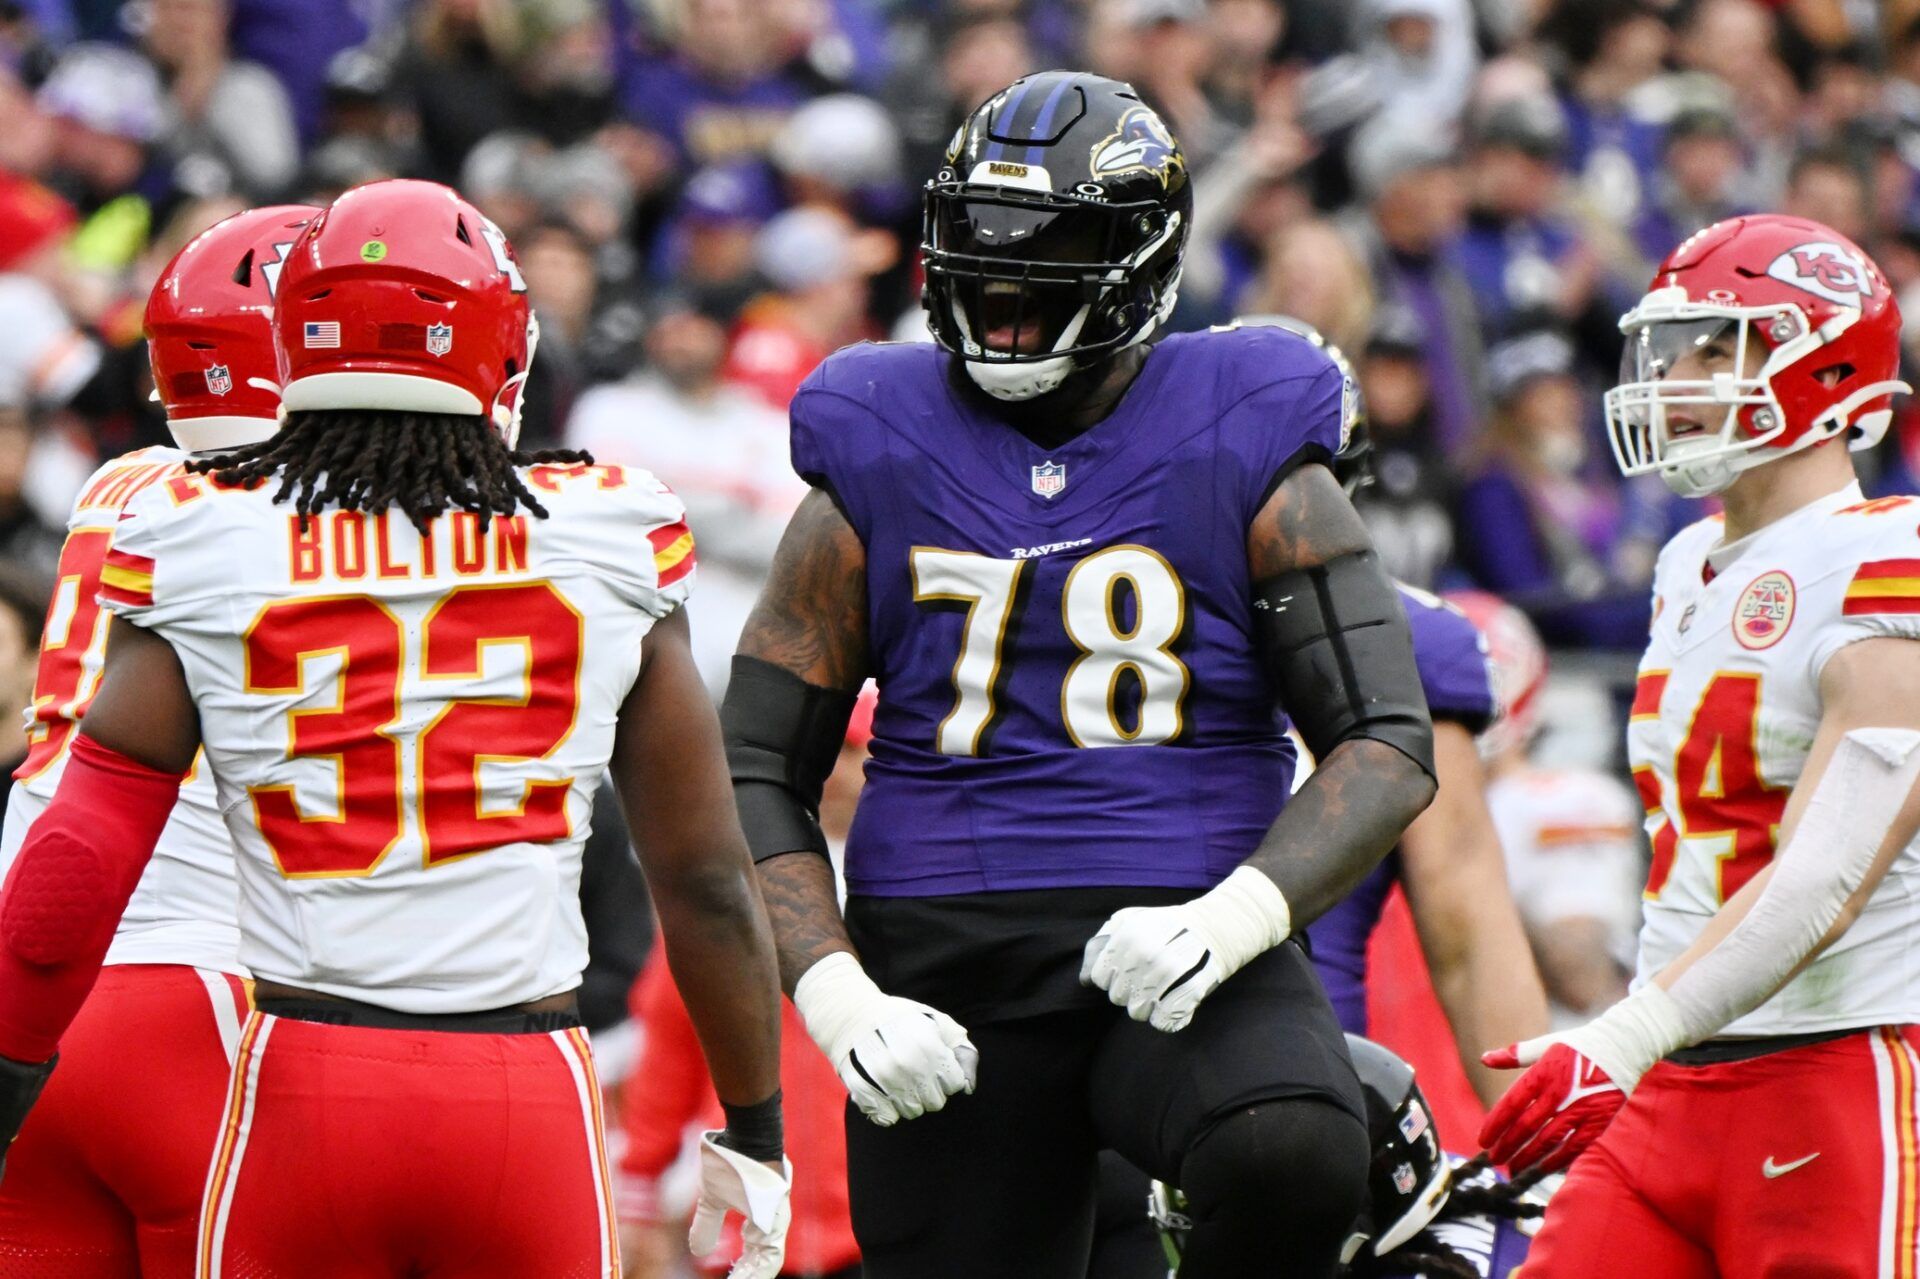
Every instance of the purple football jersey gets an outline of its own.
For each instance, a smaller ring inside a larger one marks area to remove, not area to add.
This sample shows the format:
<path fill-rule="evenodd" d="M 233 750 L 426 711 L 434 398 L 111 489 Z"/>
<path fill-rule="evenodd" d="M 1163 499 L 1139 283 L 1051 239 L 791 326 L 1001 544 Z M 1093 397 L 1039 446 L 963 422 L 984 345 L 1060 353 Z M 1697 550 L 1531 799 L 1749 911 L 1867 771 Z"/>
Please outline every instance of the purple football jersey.
<path fill-rule="evenodd" d="M 1401 586 L 1401 601 L 1411 627 L 1416 662 L 1433 720 L 1457 722 L 1475 734 L 1489 725 L 1497 709 L 1484 637 L 1465 615 L 1437 597 Z M 1339 904 L 1309 926 L 1313 960 L 1345 1032 L 1364 1036 L 1368 1030 L 1365 981 L 1367 944 L 1401 868 L 1398 850 L 1394 850 Z"/>
<path fill-rule="evenodd" d="M 1319 350 L 1285 329 L 1251 328 L 1169 336 L 1155 347 L 1133 385 L 1110 417 L 1058 448 L 1036 445 L 951 381 L 950 356 L 927 344 L 864 344 L 838 352 L 811 375 L 791 404 L 794 469 L 833 493 L 866 547 L 870 660 L 881 691 L 866 779 L 846 853 L 851 893 L 899 897 L 1082 886 L 1211 887 L 1250 854 L 1285 802 L 1296 760 L 1255 642 L 1246 544 L 1248 525 L 1290 466 L 1329 457 L 1341 445 L 1343 376 Z"/>

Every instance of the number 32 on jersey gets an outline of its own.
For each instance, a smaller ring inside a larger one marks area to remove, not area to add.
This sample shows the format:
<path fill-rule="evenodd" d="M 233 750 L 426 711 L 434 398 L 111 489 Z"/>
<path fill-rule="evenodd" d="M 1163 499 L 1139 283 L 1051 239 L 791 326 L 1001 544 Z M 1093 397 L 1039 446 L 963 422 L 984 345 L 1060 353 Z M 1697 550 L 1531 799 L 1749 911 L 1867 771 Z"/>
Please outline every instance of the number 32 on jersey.
<path fill-rule="evenodd" d="M 1061 718 L 1067 735 L 1079 748 L 1162 744 L 1178 736 L 1191 673 L 1172 651 L 1186 624 L 1185 586 L 1164 557 L 1144 546 L 1123 543 L 1088 554 L 1070 570 L 1062 590 L 1061 625 L 1079 652 L 1068 668 L 1060 693 Z M 1033 560 L 1002 560 L 976 553 L 915 546 L 909 558 L 915 602 L 924 607 L 961 607 L 965 613 L 960 650 L 953 668 L 954 706 L 936 729 L 936 748 L 948 755 L 977 755 L 995 720 L 1009 633 L 1033 621 L 1022 618 Z M 1137 704 L 1128 715 L 1122 691 L 1130 678 L 1138 686 Z M 1123 591 L 1132 598 L 1132 624 L 1121 623 Z"/>

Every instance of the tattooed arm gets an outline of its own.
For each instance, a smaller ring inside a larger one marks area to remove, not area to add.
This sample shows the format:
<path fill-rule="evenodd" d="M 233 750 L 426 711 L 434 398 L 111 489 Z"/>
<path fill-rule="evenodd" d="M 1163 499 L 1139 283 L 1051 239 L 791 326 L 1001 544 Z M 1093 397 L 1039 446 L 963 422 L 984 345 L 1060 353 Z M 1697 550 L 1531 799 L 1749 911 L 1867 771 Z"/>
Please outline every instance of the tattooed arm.
<path fill-rule="evenodd" d="M 821 787 L 838 754 L 855 693 L 868 671 L 865 547 L 827 493 L 817 490 L 804 499 L 781 542 L 769 581 L 743 631 L 724 712 L 736 794 L 758 862 L 760 884 L 774 932 L 781 977 L 810 1035 L 830 1060 L 859 1110 L 883 1127 L 941 1109 L 950 1095 L 972 1089 L 977 1055 L 963 1028 L 937 1009 L 881 991 L 863 970 L 848 937 L 816 816 Z"/>
<path fill-rule="evenodd" d="M 1285 808 L 1246 862 L 1272 880 L 1286 899 L 1296 933 L 1336 904 L 1376 866 L 1435 795 L 1434 779 L 1422 765 L 1393 745 L 1366 737 L 1350 737 L 1330 750 Z M 1365 527 L 1328 469 L 1311 463 L 1297 468 L 1272 496 L 1250 527 L 1248 545 L 1251 579 L 1258 583 L 1293 570 L 1312 569 L 1372 548 Z M 1407 683 L 1418 688 L 1417 671 L 1404 671 Z M 1392 585 L 1377 568 L 1385 591 Z M 1410 645 L 1403 658 L 1411 667 Z"/>
<path fill-rule="evenodd" d="M 853 694 L 867 675 L 865 550 L 859 538 L 827 493 L 816 488 L 801 502 L 780 544 L 767 583 L 744 628 L 737 654 L 768 664 L 813 688 Z M 853 953 L 840 913 L 830 863 L 812 850 L 795 850 L 768 856 L 759 848 L 758 876 L 774 931 L 783 987 L 791 994 L 801 975 L 824 957 L 838 951 Z M 741 712 L 730 691 L 728 722 Z"/>
<path fill-rule="evenodd" d="M 1431 726 L 1413 662 L 1405 615 L 1390 582 L 1373 559 L 1364 527 L 1326 466 L 1307 463 L 1288 475 L 1254 520 L 1248 542 L 1258 644 L 1269 659 L 1286 708 L 1323 759 L 1244 863 L 1210 891 L 1179 906 L 1120 909 L 1087 944 L 1080 976 L 1138 1019 L 1170 1034 L 1187 1026 L 1202 1001 L 1243 966 L 1297 932 L 1347 894 L 1384 855 L 1433 796 Z"/>

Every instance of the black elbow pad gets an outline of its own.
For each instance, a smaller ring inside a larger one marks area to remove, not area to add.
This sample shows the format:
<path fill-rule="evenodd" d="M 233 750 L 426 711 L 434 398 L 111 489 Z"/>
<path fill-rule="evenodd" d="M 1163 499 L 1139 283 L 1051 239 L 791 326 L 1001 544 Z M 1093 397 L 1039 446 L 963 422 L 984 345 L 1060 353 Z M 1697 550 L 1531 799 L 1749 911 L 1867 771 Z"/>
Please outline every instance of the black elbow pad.
<path fill-rule="evenodd" d="M 1431 777 L 1434 773 L 1432 726 L 1414 655 L 1410 629 L 1399 596 L 1372 550 L 1339 556 L 1323 565 L 1283 572 L 1255 584 L 1253 603 L 1257 637 L 1285 710 L 1311 751 L 1322 760 L 1343 741 L 1364 737 L 1393 746 L 1417 763 Z"/>
<path fill-rule="evenodd" d="M 725 748 L 741 824 L 756 862 L 787 852 L 810 851 L 826 856 L 827 843 L 817 818 L 824 785 L 837 762 L 856 699 L 852 693 L 811 685 L 785 669 L 755 658 L 736 655 L 721 712 Z"/>

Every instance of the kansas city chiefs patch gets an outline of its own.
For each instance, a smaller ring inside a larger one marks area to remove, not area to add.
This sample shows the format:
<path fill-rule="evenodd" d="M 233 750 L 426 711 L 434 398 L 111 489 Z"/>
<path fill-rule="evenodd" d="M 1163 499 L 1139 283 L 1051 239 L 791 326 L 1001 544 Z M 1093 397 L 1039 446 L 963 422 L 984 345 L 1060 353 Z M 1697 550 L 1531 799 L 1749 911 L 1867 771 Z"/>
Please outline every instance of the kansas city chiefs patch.
<path fill-rule="evenodd" d="M 1815 241 L 1796 246 L 1778 255 L 1767 269 L 1769 276 L 1844 306 L 1859 308 L 1876 293 L 1871 270 L 1858 252 L 1835 242 Z"/>

